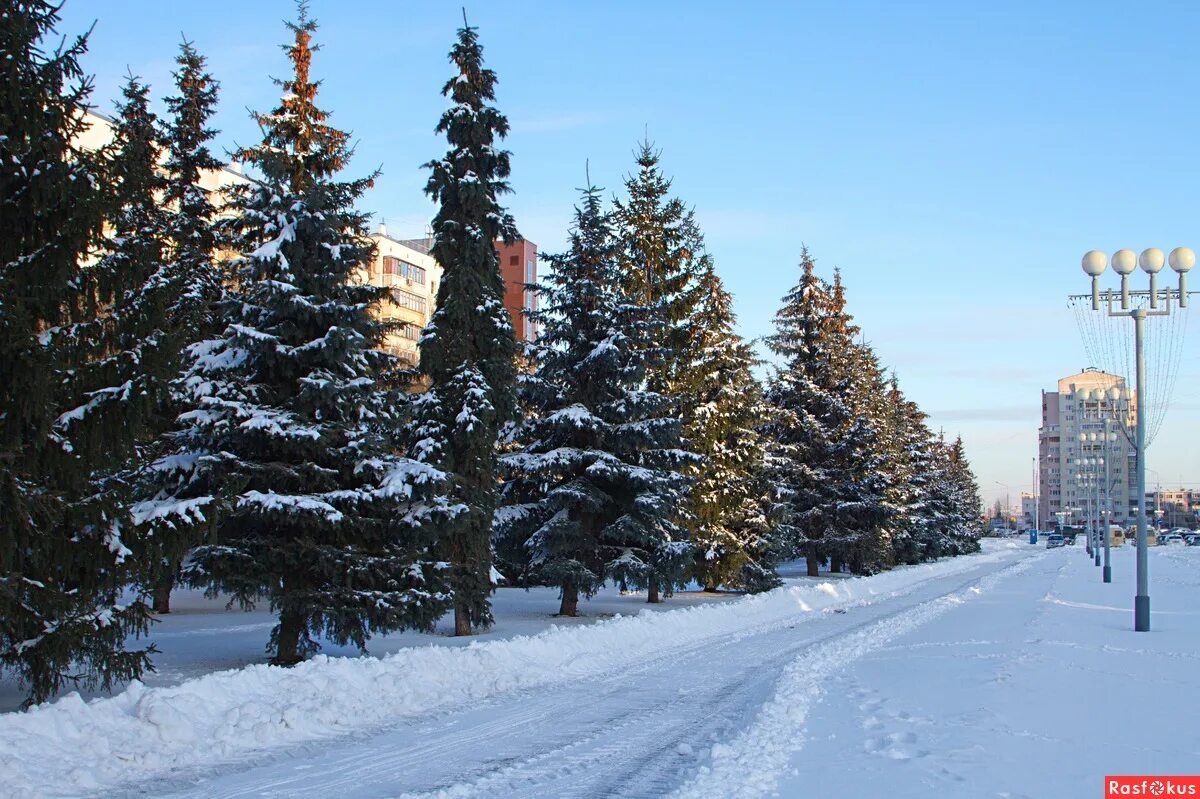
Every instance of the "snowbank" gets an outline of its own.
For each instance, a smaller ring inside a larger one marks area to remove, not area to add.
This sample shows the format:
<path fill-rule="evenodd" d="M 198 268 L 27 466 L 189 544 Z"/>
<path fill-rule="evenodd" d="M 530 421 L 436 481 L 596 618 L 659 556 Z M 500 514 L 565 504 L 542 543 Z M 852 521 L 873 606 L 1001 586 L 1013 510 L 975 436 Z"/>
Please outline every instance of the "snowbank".
<path fill-rule="evenodd" d="M 1030 551 L 1013 544 L 977 555 L 901 569 L 868 578 L 792 586 L 727 603 L 621 617 L 583 627 L 555 627 L 535 636 L 473 644 L 460 648 L 432 646 L 406 649 L 383 658 L 316 658 L 291 669 L 259 665 L 211 674 L 173 687 L 148 688 L 136 682 L 118 696 L 85 702 L 76 693 L 25 712 L 0 716 L 0 782 L 8 796 L 59 796 L 102 791 L 119 785 L 243 759 L 265 750 L 395 724 L 399 720 L 513 691 L 568 681 L 617 669 L 708 640 L 796 622 L 808 615 L 871 602 L 904 593 L 929 579 L 972 569 L 984 561 L 1007 561 Z"/>

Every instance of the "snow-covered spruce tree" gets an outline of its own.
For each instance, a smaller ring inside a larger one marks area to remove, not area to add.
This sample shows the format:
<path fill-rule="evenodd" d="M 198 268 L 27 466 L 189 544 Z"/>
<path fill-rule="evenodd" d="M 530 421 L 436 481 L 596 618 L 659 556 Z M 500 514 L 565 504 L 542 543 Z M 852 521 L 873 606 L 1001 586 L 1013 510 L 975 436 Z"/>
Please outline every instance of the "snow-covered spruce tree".
<path fill-rule="evenodd" d="M 693 214 L 679 198 L 670 196 L 671 181 L 663 175 L 659 162 L 660 154 L 649 141 L 643 141 L 636 154 L 638 170 L 625 180 L 626 200 L 616 200 L 614 216 L 621 243 L 621 286 L 627 300 L 644 308 L 641 333 L 631 339 L 646 358 L 646 388 L 665 397 L 670 412 L 684 420 L 701 404 L 702 385 L 693 361 L 699 338 L 696 319 L 704 292 L 699 281 L 707 265 L 703 240 Z M 686 541 L 682 538 L 667 545 L 651 567 L 647 585 L 649 602 L 659 602 L 662 591 L 668 593 L 686 580 L 691 557 L 680 557 Z M 680 531 L 685 532 L 695 521 L 687 517 L 687 507 L 679 508 Z"/>
<path fill-rule="evenodd" d="M 536 368 L 522 389 L 531 411 L 514 436 L 521 449 L 501 458 L 509 477 L 495 527 L 498 550 L 523 566 L 523 582 L 558 586 L 561 592 L 560 615 L 576 616 L 580 593 L 590 598 L 609 576 L 637 585 L 646 585 L 654 560 L 681 535 L 671 519 L 689 481 L 676 470 L 693 457 L 679 450 L 679 421 L 664 413 L 666 402 L 662 396 L 643 390 L 644 357 L 633 345 L 628 332 L 640 328 L 643 309 L 625 302 L 619 286 L 618 244 L 613 235 L 610 216 L 602 212 L 598 188 L 584 189 L 566 254 L 544 256 L 552 268 L 539 292 L 542 307 L 532 315 L 543 331 L 535 348 Z"/>
<path fill-rule="evenodd" d="M 947 476 L 951 487 L 952 515 L 948 533 L 947 554 L 959 555 L 980 551 L 979 539 L 984 533 L 981 518 L 982 501 L 977 483 L 965 454 L 962 439 L 959 435 L 947 450 Z"/>
<path fill-rule="evenodd" d="M 432 318 L 421 339 L 420 371 L 429 378 L 431 388 L 414 402 L 411 456 L 448 474 L 451 498 L 466 510 L 438 530 L 441 558 L 450 563 L 457 636 L 492 624 L 490 601 L 492 582 L 491 527 L 498 500 L 497 438 L 502 427 L 517 418 L 516 379 L 517 344 L 511 320 L 503 304 L 504 285 L 494 244 L 497 239 L 514 240 L 518 235 L 513 221 L 496 199 L 508 191 L 509 153 L 494 146 L 508 133 L 508 121 L 493 105 L 496 74 L 483 66 L 477 31 L 465 22 L 449 55 L 458 72 L 442 89 L 455 104 L 444 113 L 436 130 L 446 135 L 450 148 L 443 158 L 426 165 L 432 171 L 425 191 L 437 204 L 431 254 L 444 269 Z"/>
<path fill-rule="evenodd" d="M 186 382 L 196 409 L 181 415 L 183 439 L 195 448 L 169 457 L 188 466 L 187 497 L 161 497 L 162 513 L 183 513 L 199 504 L 193 484 L 202 483 L 220 504 L 215 540 L 197 548 L 184 566 L 184 580 L 227 595 L 247 609 L 265 596 L 280 618 L 268 644 L 275 664 L 289 666 L 317 649 L 316 635 L 363 648 L 370 633 L 431 627 L 449 605 L 443 565 L 430 557 L 432 524 L 451 509 L 435 492 L 442 477 L 434 468 L 398 456 L 402 373 L 396 359 L 380 350 L 384 327 L 371 315 L 383 292 L 359 280 L 374 252 L 364 233 L 367 218 L 353 207 L 373 179 L 338 180 L 350 155 L 346 134 L 330 126 L 315 102 L 318 85 L 310 76 L 314 23 L 302 3 L 287 53 L 293 67 L 279 106 L 271 113 L 254 115 L 264 133 L 261 143 L 238 154 L 261 174 L 261 179 L 230 190 L 232 244 L 239 253 L 236 282 L 220 305 L 226 327 L 222 336 L 192 346 L 196 359 Z"/>
<path fill-rule="evenodd" d="M 890 522 L 892 557 L 894 563 L 915 564 L 922 560 L 922 529 L 925 525 L 926 507 L 926 490 L 931 478 L 930 465 L 932 437 L 924 421 L 926 417 L 916 404 L 905 398 L 894 375 L 887 393 L 889 438 L 886 467 L 890 475 L 890 496 L 896 512 Z"/>
<path fill-rule="evenodd" d="M 212 312 L 221 292 L 221 275 L 215 260 L 219 244 L 215 206 L 201 182 L 202 174 L 223 168 L 208 147 L 215 131 L 208 126 L 217 102 L 218 85 L 206 71 L 204 57 L 185 39 L 176 58 L 177 70 L 173 73 L 177 94 L 165 99 L 171 118 L 161 129 L 166 152 L 163 200 L 166 207 L 167 279 L 172 285 L 172 299 L 168 314 L 193 341 L 205 340 L 221 333 L 219 315 Z M 204 519 L 198 505 L 189 506 L 184 517 L 159 515 L 160 506 L 152 502 L 151 526 L 161 538 L 168 534 L 178 546 L 164 552 L 160 568 L 153 577 L 153 606 L 155 613 L 170 613 L 170 593 L 180 568 L 181 548 L 196 542 L 195 536 L 185 534 L 193 521 Z M 157 497 L 167 483 L 169 493 L 175 493 L 190 477 L 186 469 L 181 474 L 174 470 L 187 462 L 159 459 L 142 481 L 152 497 Z M 188 446 L 172 433 L 159 437 L 160 448 L 169 451 Z M 186 397 L 180 397 L 170 407 L 187 404 Z"/>
<path fill-rule="evenodd" d="M 123 512 L 127 491 L 123 476 L 138 460 L 138 443 L 163 391 L 158 374 L 163 352 L 159 328 L 158 258 L 155 238 L 153 117 L 148 113 L 144 86 L 132 81 L 125 89 L 115 146 L 100 152 L 81 151 L 72 143 L 86 124 L 84 112 L 91 87 L 77 63 L 87 44 L 83 36 L 47 53 L 58 18 L 56 4 L 0 0 L 0 73 L 5 90 L 0 98 L 0 383 L 0 663 L 28 686 L 31 701 L 43 701 L 68 683 L 103 687 L 139 676 L 148 664 L 148 649 L 125 650 L 126 637 L 148 629 L 148 606 L 120 597 L 123 584 L 136 581 L 143 551 Z M 106 215 L 114 231 L 109 241 L 100 237 Z"/>
<path fill-rule="evenodd" d="M 764 418 L 762 391 L 751 370 L 757 362 L 751 347 L 735 333 L 731 297 L 709 263 L 701 279 L 702 301 L 695 319 L 696 336 L 693 367 L 697 375 L 697 404 L 687 410 L 684 435 L 688 448 L 704 458 L 694 468 L 696 482 L 689 495 L 689 515 L 693 522 L 691 540 L 694 547 L 693 577 L 710 592 L 721 586 L 752 591 L 766 590 L 780 584 L 775 569 L 779 549 L 770 512 L 771 490 L 766 469 L 765 444 L 755 427 Z"/>
<path fill-rule="evenodd" d="M 849 321 L 829 285 L 815 275 L 813 261 L 805 247 L 801 255 L 802 280 L 785 296 L 783 308 L 776 314 L 776 332 L 768 340 L 768 346 L 785 361 L 772 378 L 765 395 L 773 410 L 762 431 L 775 450 L 772 459 L 784 534 L 797 554 L 805 556 L 809 575 L 816 576 L 819 564 L 836 552 L 844 552 L 881 523 L 881 483 L 873 454 L 875 434 L 868 421 L 856 416 L 850 401 L 846 362 L 852 350 Z"/>

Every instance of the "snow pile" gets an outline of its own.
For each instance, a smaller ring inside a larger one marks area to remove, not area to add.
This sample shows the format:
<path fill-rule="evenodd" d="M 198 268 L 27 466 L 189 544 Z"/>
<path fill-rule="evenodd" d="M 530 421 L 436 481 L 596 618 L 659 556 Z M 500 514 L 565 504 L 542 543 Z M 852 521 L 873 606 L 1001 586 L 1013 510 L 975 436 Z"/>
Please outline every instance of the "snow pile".
<path fill-rule="evenodd" d="M 149 688 L 135 682 L 120 696 L 85 702 L 76 694 L 26 712 L 0 716 L 0 782 L 8 796 L 57 796 L 102 791 L 127 782 L 159 777 L 242 758 L 262 750 L 395 724 L 401 719 L 510 692 L 569 681 L 625 667 L 674 648 L 713 638 L 747 635 L 841 608 L 869 604 L 909 591 L 927 580 L 1022 556 L 1016 545 L 979 555 L 895 570 L 874 577 L 786 587 L 729 603 L 621 617 L 586 627 L 552 628 L 536 636 L 472 644 L 463 648 L 433 646 L 407 649 L 383 658 L 315 658 L 290 670 L 262 665 L 207 675 L 175 687 Z"/>

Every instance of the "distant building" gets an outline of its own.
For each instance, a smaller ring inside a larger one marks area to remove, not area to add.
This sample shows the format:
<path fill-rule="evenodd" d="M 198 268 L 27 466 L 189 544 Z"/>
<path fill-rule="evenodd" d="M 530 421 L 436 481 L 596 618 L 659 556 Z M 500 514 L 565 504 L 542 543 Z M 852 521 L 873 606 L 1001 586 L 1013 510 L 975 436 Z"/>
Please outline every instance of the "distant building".
<path fill-rule="evenodd" d="M 1042 392 L 1042 423 L 1039 432 L 1039 517 L 1044 528 L 1059 522 L 1082 527 L 1110 502 L 1112 523 L 1125 524 L 1135 517 L 1139 502 L 1136 486 L 1136 452 L 1129 439 L 1136 424 L 1136 402 L 1124 378 L 1094 368 L 1060 379 L 1055 392 Z M 1109 440 L 1105 443 L 1106 417 Z"/>
<path fill-rule="evenodd" d="M 1173 528 L 1178 526 L 1196 527 L 1200 511 L 1200 491 L 1180 488 L 1176 490 L 1162 489 L 1147 492 L 1146 498 L 1148 517 L 1153 525 L 1156 521 L 1159 525 Z"/>
<path fill-rule="evenodd" d="M 538 283 L 538 250 L 537 245 L 522 238 L 508 244 L 502 241 L 495 242 L 501 274 L 505 285 L 504 304 L 510 315 L 516 336 L 521 341 L 534 341 L 538 335 L 535 326 L 523 312 L 537 309 L 537 295 L 526 285 Z M 432 247 L 432 239 L 428 238 L 401 240 L 404 245 L 428 254 Z"/>
<path fill-rule="evenodd" d="M 1037 524 L 1038 513 L 1036 496 L 1028 492 L 1022 492 L 1020 496 L 1021 506 L 1019 524 L 1024 528 L 1034 528 Z"/>

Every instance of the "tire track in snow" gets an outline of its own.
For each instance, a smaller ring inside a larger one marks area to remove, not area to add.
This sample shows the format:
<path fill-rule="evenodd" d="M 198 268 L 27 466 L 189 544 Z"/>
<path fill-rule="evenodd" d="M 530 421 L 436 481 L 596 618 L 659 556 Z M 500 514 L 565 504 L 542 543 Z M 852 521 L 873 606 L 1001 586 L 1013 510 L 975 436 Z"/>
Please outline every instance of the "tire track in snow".
<path fill-rule="evenodd" d="M 873 617 L 862 621 L 823 616 L 837 627 L 814 636 L 779 639 L 757 629 L 749 636 L 739 636 L 706 653 L 715 661 L 732 664 L 741 658 L 742 668 L 716 669 L 717 680 L 698 689 L 695 699 L 652 687 L 644 691 L 650 699 L 630 710 L 584 726 L 585 732 L 524 758 L 499 758 L 481 763 L 434 789 L 400 794 L 400 799 L 471 799 L 475 797 L 660 797 L 669 794 L 692 769 L 694 748 L 703 750 L 712 738 L 721 738 L 739 728 L 775 692 L 779 698 L 778 679 L 814 653 L 838 649 L 840 641 L 878 638 L 878 629 L 898 630 L 889 640 L 904 631 L 901 626 L 912 621 L 914 612 L 931 620 L 943 608 L 948 609 L 961 593 L 968 593 L 1008 570 L 978 575 L 978 564 L 973 575 L 898 609 L 867 608 Z M 671 682 L 690 672 L 678 666 L 686 661 L 675 649 L 659 678 Z M 700 785 L 704 799 L 735 794 L 720 786 Z M 929 587 L 927 582 L 886 598 L 894 600 Z M 721 652 L 735 645 L 748 649 Z M 747 767 L 737 768 L 739 780 Z M 959 575 L 940 575 L 945 581 Z M 846 660 L 831 664 L 839 669 Z M 547 711 L 562 707 L 554 702 Z M 823 618 L 818 613 L 806 618 Z"/>
<path fill-rule="evenodd" d="M 793 753 L 802 749 L 805 743 L 805 721 L 812 706 L 821 700 L 825 680 L 853 662 L 931 621 L 1012 576 L 1028 569 L 1037 559 L 1029 558 L 973 581 L 972 587 L 952 591 L 940 597 L 874 622 L 807 652 L 794 660 L 784 671 L 774 698 L 763 707 L 754 723 L 729 744 L 713 746 L 710 765 L 701 767 L 693 777 L 671 795 L 672 799 L 711 799 L 714 795 L 736 799 L 749 799 L 775 794 L 780 777 L 789 764 Z"/>

